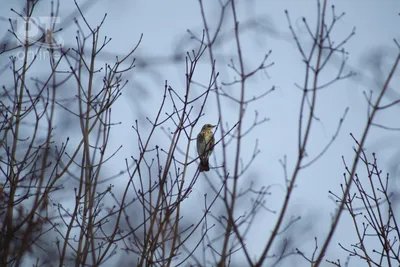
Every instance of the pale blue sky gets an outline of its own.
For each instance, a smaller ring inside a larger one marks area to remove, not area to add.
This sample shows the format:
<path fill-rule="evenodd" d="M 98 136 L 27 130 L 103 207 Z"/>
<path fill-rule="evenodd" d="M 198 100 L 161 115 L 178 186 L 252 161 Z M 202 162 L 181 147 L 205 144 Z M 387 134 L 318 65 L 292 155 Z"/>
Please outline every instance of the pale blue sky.
<path fill-rule="evenodd" d="M 342 155 L 349 161 L 353 159 L 353 142 L 348 133 L 359 136 L 365 124 L 366 104 L 362 92 L 377 88 L 371 83 L 374 74 L 366 63 L 371 55 L 380 48 L 386 54 L 383 68 L 387 71 L 391 66 L 395 52 L 394 38 L 399 38 L 400 13 L 400 1 L 390 0 L 376 1 L 370 0 L 328 1 L 335 5 L 337 14 L 347 13 L 337 24 L 333 37 L 339 42 L 356 27 L 356 34 L 344 47 L 349 53 L 348 68 L 360 73 L 360 78 L 337 82 L 330 88 L 320 92 L 316 115 L 322 119 L 322 124 L 315 123 L 309 153 L 317 153 L 320 147 L 329 141 L 345 108 L 351 107 L 338 139 L 324 157 L 301 174 L 291 207 L 292 214 L 312 219 L 315 228 L 311 235 L 295 241 L 296 245 L 311 252 L 315 235 L 322 239 L 329 228 L 330 217 L 336 205 L 328 198 L 328 189 L 339 193 L 343 171 Z M 250 120 L 254 109 L 263 117 L 268 117 L 270 121 L 257 128 L 244 142 L 251 149 L 243 151 L 243 157 L 248 159 L 253 151 L 254 139 L 259 138 L 261 153 L 255 161 L 251 171 L 245 179 L 254 179 L 261 185 L 277 184 L 268 203 L 269 208 L 280 209 L 283 193 L 283 175 L 278 160 L 288 154 L 289 173 L 294 166 L 300 93 L 293 83 L 303 84 L 304 70 L 299 53 L 289 31 L 284 9 L 288 10 L 293 24 L 303 44 L 310 42 L 301 21 L 303 15 L 311 24 L 315 21 L 316 1 L 308 0 L 299 1 L 251 0 L 238 2 L 239 21 L 257 18 L 259 22 L 268 28 L 264 34 L 249 32 L 244 35 L 242 42 L 246 67 L 251 69 L 258 65 L 264 54 L 272 50 L 269 62 L 275 62 L 274 66 L 256 75 L 247 88 L 248 96 L 256 95 L 275 85 L 277 89 L 274 93 L 253 105 L 248 112 Z M 112 60 L 115 55 L 122 55 L 134 46 L 143 32 L 143 40 L 136 55 L 139 61 L 154 57 L 171 55 L 177 52 L 184 56 L 186 51 L 196 47 L 194 42 L 185 44 L 188 40 L 187 28 L 198 34 L 203 29 L 198 1 L 178 0 L 168 1 L 154 0 L 150 1 L 104 0 L 99 1 L 86 11 L 86 17 L 91 25 L 98 24 L 106 11 L 108 15 L 101 34 L 114 38 L 105 50 L 104 60 Z M 133 82 L 124 90 L 124 96 L 113 109 L 114 120 L 122 122 L 114 133 L 110 145 L 115 148 L 122 144 L 123 148 L 112 161 L 117 171 L 125 167 L 124 159 L 136 153 L 134 133 L 131 127 L 136 118 L 146 128 L 145 116 L 154 117 L 154 107 L 160 103 L 165 79 L 178 91 L 182 92 L 184 87 L 184 62 L 168 64 L 151 61 L 147 69 L 136 68 L 129 79 Z M 255 257 L 267 238 L 276 216 L 266 213 L 256 221 L 257 226 L 250 232 L 248 245 Z M 379 129 L 374 129 L 369 137 L 368 148 L 379 150 L 382 158 L 389 162 L 395 150 L 385 149 L 394 143 L 385 144 L 383 150 L 376 142 L 383 139 L 398 140 L 398 132 L 386 133 Z M 66 29 L 60 34 L 67 46 L 74 45 L 75 26 L 63 18 L 76 9 L 72 1 L 62 0 L 61 5 L 61 22 Z M 331 259 L 344 258 L 344 252 L 336 245 L 338 241 L 351 242 L 351 237 L 346 229 L 352 225 L 343 215 L 337 238 L 332 242 L 328 253 Z M 199 179 L 191 196 L 183 210 L 183 216 L 197 215 L 193 208 L 209 189 L 207 183 Z M 197 126 L 198 131 L 205 122 L 217 122 L 215 98 L 212 94 L 205 115 Z M 21 1 L 2 0 L 6 7 L 0 10 L 0 17 L 5 18 L 16 16 L 8 8 L 20 9 Z M 211 29 L 215 25 L 217 10 L 213 0 L 205 1 Z M 209 71 L 208 60 L 200 68 L 195 80 L 208 82 Z M 227 62 L 218 62 L 222 80 L 232 79 L 232 72 L 225 67 Z M 224 115 L 231 124 L 237 119 L 237 110 L 226 102 L 226 111 L 233 111 Z M 236 51 L 231 41 L 216 51 L 220 54 L 230 55 Z M 394 112 L 378 117 L 383 121 L 397 127 Z M 48 15 L 50 1 L 43 1 L 39 15 Z M 157 142 L 164 145 L 168 139 L 161 133 Z M 289 260 L 285 266 L 306 266 Z M 125 179 L 115 182 L 117 187 L 125 187 Z M 232 28 L 232 21 L 229 17 L 224 30 Z M 0 30 L 8 27 L 7 21 L 0 21 Z M 73 130 L 62 133 L 66 136 L 73 136 Z M 336 65 L 329 65 L 329 70 L 335 73 Z M 175 51 L 178 44 L 183 50 Z M 399 75 L 394 80 L 398 85 Z M 138 97 L 142 98 L 137 102 L 133 100 Z M 194 147 L 191 152 L 195 156 Z"/>

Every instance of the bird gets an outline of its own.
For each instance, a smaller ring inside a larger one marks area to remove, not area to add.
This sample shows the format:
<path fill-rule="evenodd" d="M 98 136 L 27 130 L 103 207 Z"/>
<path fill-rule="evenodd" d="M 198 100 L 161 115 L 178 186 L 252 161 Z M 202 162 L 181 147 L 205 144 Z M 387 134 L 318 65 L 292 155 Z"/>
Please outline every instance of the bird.
<path fill-rule="evenodd" d="M 199 171 L 201 172 L 210 170 L 209 163 L 209 158 L 213 150 L 215 142 L 215 139 L 213 133 L 213 129 L 216 125 L 209 124 L 205 124 L 202 128 L 200 132 L 197 137 L 197 151 L 199 155 L 200 160 Z"/>

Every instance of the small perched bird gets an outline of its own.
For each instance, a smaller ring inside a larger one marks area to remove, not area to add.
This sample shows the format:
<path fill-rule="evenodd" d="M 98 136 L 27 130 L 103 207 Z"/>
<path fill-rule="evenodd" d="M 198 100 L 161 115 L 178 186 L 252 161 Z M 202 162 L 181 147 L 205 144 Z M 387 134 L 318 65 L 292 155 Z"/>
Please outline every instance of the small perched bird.
<path fill-rule="evenodd" d="M 208 171 L 210 170 L 209 163 L 209 158 L 213 150 L 213 148 L 215 141 L 213 133 L 213 128 L 217 125 L 205 124 L 200 132 L 197 137 L 197 149 L 200 159 L 200 165 L 199 170 L 200 172 L 204 171 Z"/>

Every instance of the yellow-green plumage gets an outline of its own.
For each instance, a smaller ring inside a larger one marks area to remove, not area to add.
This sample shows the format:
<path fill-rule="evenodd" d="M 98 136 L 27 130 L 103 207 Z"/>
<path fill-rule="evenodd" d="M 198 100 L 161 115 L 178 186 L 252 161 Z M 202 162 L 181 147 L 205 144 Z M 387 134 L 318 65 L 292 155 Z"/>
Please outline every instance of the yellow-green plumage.
<path fill-rule="evenodd" d="M 213 150 L 213 148 L 215 141 L 213 134 L 213 128 L 216 126 L 209 124 L 205 124 L 202 128 L 201 132 L 198 134 L 197 139 L 197 149 L 200 159 L 200 165 L 199 170 L 200 172 L 204 171 L 208 171 L 210 170 L 209 163 L 209 158 Z"/>

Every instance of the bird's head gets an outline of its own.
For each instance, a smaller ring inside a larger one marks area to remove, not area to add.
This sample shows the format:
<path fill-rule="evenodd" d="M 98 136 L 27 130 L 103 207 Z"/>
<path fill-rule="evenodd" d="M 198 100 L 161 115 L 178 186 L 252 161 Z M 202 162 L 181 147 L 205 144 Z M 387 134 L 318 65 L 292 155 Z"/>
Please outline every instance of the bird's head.
<path fill-rule="evenodd" d="M 202 127 L 202 131 L 205 130 L 203 131 L 211 130 L 215 127 L 217 126 L 215 125 L 210 124 L 206 124 Z"/>

